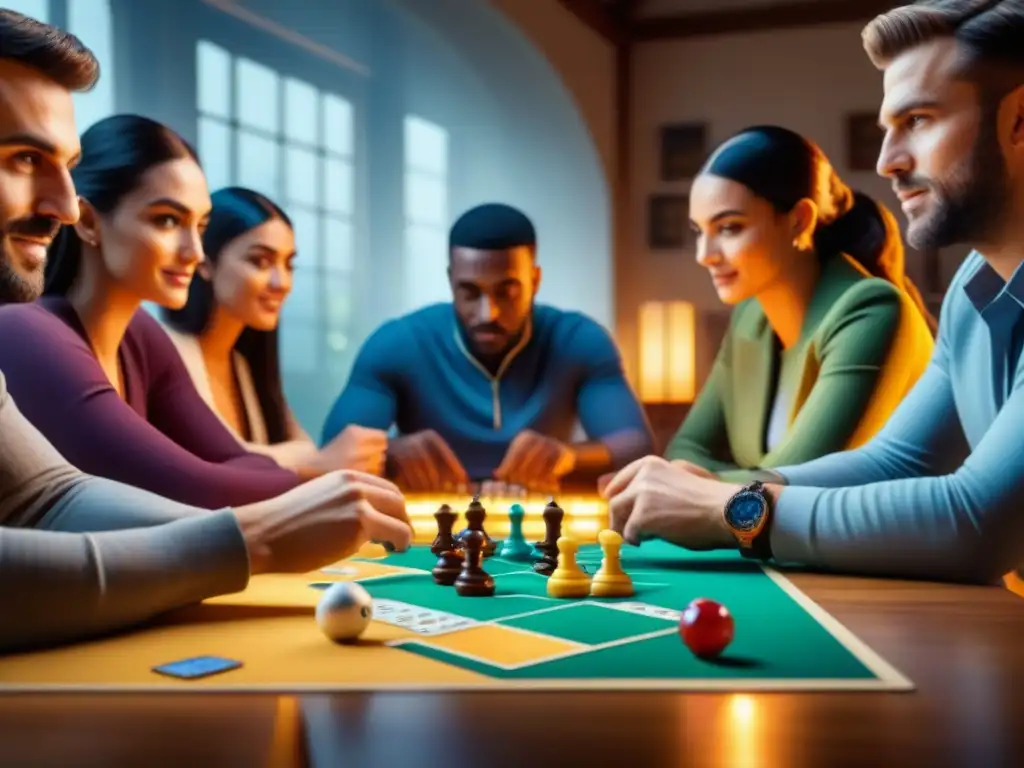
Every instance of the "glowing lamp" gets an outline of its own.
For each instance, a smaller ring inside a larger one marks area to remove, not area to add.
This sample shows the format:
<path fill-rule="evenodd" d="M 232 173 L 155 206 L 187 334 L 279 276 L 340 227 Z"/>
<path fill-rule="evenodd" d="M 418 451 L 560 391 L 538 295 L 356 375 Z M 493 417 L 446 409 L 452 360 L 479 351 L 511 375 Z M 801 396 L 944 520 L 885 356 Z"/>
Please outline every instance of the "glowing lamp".
<path fill-rule="evenodd" d="M 696 367 L 695 338 L 696 314 L 694 306 L 688 302 L 680 301 L 663 302 L 653 301 L 642 304 L 639 311 L 639 343 L 640 351 L 639 396 L 644 403 L 692 403 L 695 397 L 695 371 Z"/>

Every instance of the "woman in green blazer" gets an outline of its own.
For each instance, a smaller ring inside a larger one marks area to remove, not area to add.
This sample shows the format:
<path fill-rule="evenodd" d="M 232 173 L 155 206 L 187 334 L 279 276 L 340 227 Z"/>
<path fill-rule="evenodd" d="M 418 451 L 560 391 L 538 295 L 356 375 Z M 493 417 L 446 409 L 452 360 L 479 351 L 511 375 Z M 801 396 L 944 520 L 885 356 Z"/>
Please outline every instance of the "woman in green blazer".
<path fill-rule="evenodd" d="M 879 429 L 925 369 L 932 352 L 935 326 L 915 287 L 904 274 L 904 253 L 898 226 L 887 209 L 843 184 L 819 147 L 793 131 L 773 126 L 759 126 L 743 131 L 721 145 L 708 160 L 690 190 L 690 215 L 697 239 L 698 262 L 709 270 L 720 300 L 735 307 L 727 333 L 708 378 L 691 411 L 669 445 L 665 457 L 689 464 L 691 470 L 738 482 L 771 478 L 770 468 L 796 464 L 863 444 Z"/>

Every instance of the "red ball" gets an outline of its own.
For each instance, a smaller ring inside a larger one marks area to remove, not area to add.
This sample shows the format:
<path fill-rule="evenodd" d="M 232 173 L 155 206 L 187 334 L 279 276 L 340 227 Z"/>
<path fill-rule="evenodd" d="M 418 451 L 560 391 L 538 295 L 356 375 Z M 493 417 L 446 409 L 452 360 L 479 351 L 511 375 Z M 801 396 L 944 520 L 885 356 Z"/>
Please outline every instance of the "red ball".
<path fill-rule="evenodd" d="M 730 643 L 734 635 L 734 619 L 725 606 L 705 598 L 697 598 L 690 603 L 681 616 L 679 630 L 681 638 L 694 655 L 703 658 L 718 656 Z"/>

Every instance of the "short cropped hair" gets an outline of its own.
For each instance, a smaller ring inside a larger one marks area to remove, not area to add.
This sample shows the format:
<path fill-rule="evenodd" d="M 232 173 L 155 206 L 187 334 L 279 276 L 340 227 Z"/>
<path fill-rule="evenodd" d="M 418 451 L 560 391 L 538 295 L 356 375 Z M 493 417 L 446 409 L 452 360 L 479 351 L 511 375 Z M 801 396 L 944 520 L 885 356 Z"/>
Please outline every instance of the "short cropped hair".
<path fill-rule="evenodd" d="M 94 87 L 100 75 L 100 66 L 94 54 L 77 36 L 9 9 L 0 9 L 0 59 L 16 62 L 40 72 L 69 91 L 86 92 Z"/>
<path fill-rule="evenodd" d="M 463 213 L 453 225 L 449 234 L 449 249 L 460 247 L 487 250 L 504 250 L 520 247 L 536 248 L 537 244 L 536 232 L 533 224 L 523 212 L 509 205 L 498 203 L 487 203 L 475 207 Z"/>

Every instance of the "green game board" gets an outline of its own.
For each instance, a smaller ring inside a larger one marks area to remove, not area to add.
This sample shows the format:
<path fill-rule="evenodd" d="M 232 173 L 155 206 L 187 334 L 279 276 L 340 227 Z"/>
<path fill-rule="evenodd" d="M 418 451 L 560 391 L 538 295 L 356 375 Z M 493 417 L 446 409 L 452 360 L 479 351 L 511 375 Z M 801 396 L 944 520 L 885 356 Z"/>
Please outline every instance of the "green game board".
<path fill-rule="evenodd" d="M 410 627 L 425 618 L 433 624 L 422 629 L 422 636 L 392 642 L 404 650 L 504 681 L 568 687 L 760 690 L 913 690 L 913 684 L 776 571 L 747 560 L 733 552 L 694 553 L 655 540 L 622 549 L 623 567 L 633 580 L 636 594 L 628 598 L 558 600 L 547 597 L 545 577 L 533 573 L 529 563 L 507 561 L 495 556 L 484 561 L 486 570 L 496 579 L 495 597 L 461 598 L 452 587 L 437 586 L 430 573 L 437 559 L 425 545 L 372 561 L 415 571 L 359 579 L 375 599 L 375 618 Z M 726 605 L 736 621 L 735 639 L 717 660 L 700 660 L 691 654 L 677 634 L 679 613 L 696 597 L 706 597 Z M 522 643 L 528 652 L 532 638 L 552 638 L 569 643 L 570 650 L 552 654 L 549 643 L 528 660 L 504 664 L 484 647 L 473 649 L 444 647 L 443 637 L 482 626 L 506 628 L 510 642 Z M 580 547 L 578 562 L 592 575 L 600 565 L 601 551 L 597 544 Z"/>

